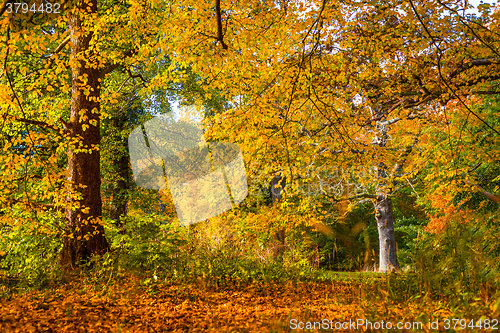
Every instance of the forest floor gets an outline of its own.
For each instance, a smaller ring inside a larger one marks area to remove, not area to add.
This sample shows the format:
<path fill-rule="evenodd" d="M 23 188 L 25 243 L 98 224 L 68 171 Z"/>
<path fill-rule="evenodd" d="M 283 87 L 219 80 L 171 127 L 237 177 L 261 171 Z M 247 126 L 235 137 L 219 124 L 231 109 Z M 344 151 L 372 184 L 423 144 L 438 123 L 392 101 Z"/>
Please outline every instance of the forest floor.
<path fill-rule="evenodd" d="M 246 284 L 233 282 L 210 284 L 202 280 L 189 283 L 161 283 L 153 279 L 141 280 L 140 276 L 128 274 L 98 281 L 80 277 L 58 287 L 54 286 L 41 290 L 9 295 L 0 300 L 0 332 L 240 332 L 371 331 L 387 331 L 378 328 L 394 326 L 391 331 L 413 331 L 395 328 L 397 324 L 416 327 L 420 331 L 436 331 L 429 328 L 429 321 L 439 320 L 439 330 L 444 330 L 444 319 L 454 317 L 453 313 L 445 303 L 439 300 L 432 301 L 415 298 L 405 301 L 377 287 L 376 283 L 363 282 L 359 279 L 349 279 L 343 274 L 335 281 L 271 283 L 256 283 Z"/>

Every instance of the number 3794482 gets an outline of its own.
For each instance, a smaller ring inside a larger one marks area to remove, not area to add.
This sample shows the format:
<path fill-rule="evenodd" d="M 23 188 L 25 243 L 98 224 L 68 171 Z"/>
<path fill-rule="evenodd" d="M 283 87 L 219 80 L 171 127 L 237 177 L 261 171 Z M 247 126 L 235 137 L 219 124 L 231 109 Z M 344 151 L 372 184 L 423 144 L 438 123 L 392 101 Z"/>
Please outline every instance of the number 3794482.
<path fill-rule="evenodd" d="M 9 2 L 5 5 L 7 6 L 6 11 L 8 13 L 21 13 L 25 14 L 29 12 L 36 13 L 48 13 L 59 14 L 61 7 L 60 3 L 49 3 L 51 2 L 36 4 L 38 3 L 27 4 L 29 3 L 19 3 L 15 2 L 13 3 Z"/>

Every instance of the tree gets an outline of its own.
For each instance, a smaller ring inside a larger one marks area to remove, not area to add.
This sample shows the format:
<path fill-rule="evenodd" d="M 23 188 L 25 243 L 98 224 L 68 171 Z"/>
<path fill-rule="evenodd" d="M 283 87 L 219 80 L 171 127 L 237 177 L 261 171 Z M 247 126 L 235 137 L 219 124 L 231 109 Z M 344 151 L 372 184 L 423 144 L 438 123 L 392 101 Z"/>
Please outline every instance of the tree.
<path fill-rule="evenodd" d="M 419 175 L 419 185 L 422 189 L 421 203 L 428 208 L 431 219 L 426 229 L 437 234 L 446 230 L 451 219 L 459 213 L 463 222 L 469 222 L 478 214 L 491 217 L 497 213 L 500 200 L 498 193 L 500 171 L 498 167 L 498 143 L 499 137 L 494 135 L 487 129 L 485 124 L 473 118 L 463 118 L 460 104 L 449 108 L 449 117 L 450 123 L 433 129 L 429 129 L 425 143 L 422 147 L 422 151 L 413 163 L 422 163 L 426 165 L 426 169 Z M 475 105 L 471 105 L 472 110 L 496 129 L 500 128 L 497 115 L 499 109 L 498 96 L 486 96 L 475 99 Z"/>
<path fill-rule="evenodd" d="M 129 190 L 133 181 L 129 161 L 130 159 L 128 151 L 128 137 L 131 131 L 142 122 L 146 120 L 144 116 L 146 113 L 137 96 L 133 96 L 134 92 L 131 86 L 131 91 L 122 95 L 125 99 L 118 104 L 116 110 L 107 118 L 103 120 L 102 129 L 101 160 L 103 187 L 103 195 L 111 200 L 110 205 L 109 216 L 114 222 L 117 227 L 124 227 L 124 221 L 121 217 L 126 218 L 129 198 Z"/>
<path fill-rule="evenodd" d="M 109 250 L 109 245 L 105 238 L 104 231 L 100 218 L 102 217 L 102 203 L 100 189 L 101 182 L 99 145 L 101 140 L 100 133 L 100 70 L 95 64 L 88 60 L 98 56 L 98 49 L 91 44 L 94 34 L 92 30 L 88 31 L 86 27 L 91 18 L 97 14 L 97 0 L 86 2 L 81 2 L 71 9 L 68 15 L 68 27 L 70 31 L 71 46 L 72 78 L 70 120 L 63 125 L 71 138 L 79 138 L 79 146 L 73 147 L 68 151 L 68 167 L 70 188 L 67 201 L 71 203 L 75 202 L 79 204 L 68 208 L 66 214 L 65 236 L 61 259 L 62 264 L 72 266 L 94 254 L 104 253 Z"/>
<path fill-rule="evenodd" d="M 281 22 L 273 26 L 275 35 L 286 36 L 286 51 L 275 45 L 269 47 L 281 55 L 278 61 L 253 54 L 254 74 L 256 90 L 243 83 L 242 88 L 248 102 L 219 119 L 221 133 L 231 132 L 245 147 L 247 153 L 262 157 L 267 155 L 263 150 L 279 146 L 280 160 L 284 162 L 288 180 L 294 180 L 292 166 L 310 168 L 332 162 L 344 167 L 370 165 L 377 171 L 361 180 L 367 192 L 347 196 L 349 200 L 370 199 L 374 202 L 381 246 L 380 270 L 384 271 L 397 266 L 393 226 L 391 195 L 415 173 L 407 167 L 409 155 L 418 151 L 421 133 L 427 127 L 447 122 L 446 105 L 455 100 L 467 105 L 468 95 L 495 94 L 496 90 L 481 90 L 481 81 L 494 82 L 498 77 L 498 61 L 495 57 L 498 40 L 493 28 L 495 16 L 488 13 L 487 6 L 481 7 L 481 18 L 460 15 L 460 4 L 401 1 L 378 3 L 348 3 L 329 6 L 324 2 L 313 4 L 303 20 L 298 19 L 298 13 L 282 7 L 284 13 L 293 17 L 293 23 Z M 496 130 L 466 106 L 466 113 L 484 123 L 489 131 L 498 134 Z M 283 101 L 280 112 L 276 113 L 274 101 L 278 98 Z M 266 74 L 259 75 L 259 64 L 266 64 Z M 268 46 L 264 37 L 259 40 L 262 50 Z M 226 59 L 224 71 L 229 71 L 230 61 Z M 238 32 L 231 35 L 236 40 L 242 36 Z M 226 41 L 230 51 L 234 41 Z M 247 49 L 239 49 L 238 54 L 243 55 Z M 287 27 L 278 32 L 280 23 Z M 333 201 L 342 199 L 334 196 Z"/>
<path fill-rule="evenodd" d="M 115 63 L 106 63 L 106 59 L 99 51 L 97 24 L 98 12 L 97 1 L 71 2 L 57 8 L 46 5 L 43 13 L 29 11 L 24 14 L 13 11 L 2 17 L 3 36 L 7 46 L 2 53 L 4 78 L 2 84 L 6 95 L 2 96 L 3 118 L 13 126 L 25 126 L 27 135 L 19 140 L 33 153 L 22 162 L 43 169 L 41 177 L 32 178 L 26 172 L 24 188 L 27 179 L 37 191 L 23 192 L 23 201 L 12 197 L 12 193 L 3 191 L 2 195 L 9 203 L 28 208 L 32 213 L 32 218 L 37 219 L 39 214 L 53 214 L 49 211 L 60 211 L 59 217 L 65 220 L 63 228 L 54 220 L 54 228 L 64 232 L 61 262 L 66 268 L 72 268 L 95 253 L 103 253 L 109 249 L 102 224 L 102 204 L 100 190 L 100 156 L 99 152 L 101 107 L 104 97 L 101 93 L 102 78 L 119 66 Z M 45 159 L 39 152 L 43 148 L 56 143 L 60 145 L 52 155 Z M 66 172 L 56 164 L 66 148 Z M 52 204 L 42 204 L 46 198 L 51 198 Z M 10 181 L 4 173 L 1 181 Z M 52 137 L 46 134 L 47 129 L 53 133 Z M 72 101 L 68 110 L 67 100 Z M 69 121 L 63 120 L 68 115 Z M 66 51 L 69 46 L 72 52 Z M 19 38 L 24 34 L 27 38 Z M 10 159 L 8 153 L 5 158 Z"/>

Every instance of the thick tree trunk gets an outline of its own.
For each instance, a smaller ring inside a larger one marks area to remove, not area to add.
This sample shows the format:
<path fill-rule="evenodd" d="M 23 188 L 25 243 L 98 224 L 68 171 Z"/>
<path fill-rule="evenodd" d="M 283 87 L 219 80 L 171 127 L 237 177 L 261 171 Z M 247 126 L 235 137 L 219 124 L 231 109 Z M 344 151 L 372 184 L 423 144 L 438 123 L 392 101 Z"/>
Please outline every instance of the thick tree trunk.
<path fill-rule="evenodd" d="M 399 269 L 397 259 L 397 250 L 394 231 L 394 218 L 393 214 L 392 201 L 385 197 L 384 199 L 375 201 L 375 215 L 378 229 L 379 239 L 379 245 L 380 251 L 379 256 L 380 260 L 379 265 L 379 272 L 385 272 Z"/>
<path fill-rule="evenodd" d="M 392 190 L 387 188 L 387 185 L 384 180 L 388 178 L 388 168 L 384 162 L 379 162 L 377 169 L 378 177 L 380 181 L 377 185 L 377 192 L 379 198 L 374 201 L 375 209 L 375 216 L 377 224 L 379 237 L 379 272 L 395 271 L 399 269 L 397 261 L 397 250 L 394 231 L 394 219 L 392 202 L 390 198 Z M 374 137 L 372 143 L 382 148 L 386 146 L 388 138 L 389 122 L 380 122 L 377 126 L 379 135 Z M 400 172 L 404 161 L 412 148 L 407 151 L 405 149 L 400 157 L 400 163 L 397 163 L 393 170 L 396 173 Z"/>
<path fill-rule="evenodd" d="M 100 190 L 100 155 L 98 149 L 100 142 L 100 88 L 99 71 L 96 65 L 92 63 L 96 57 L 96 50 L 89 47 L 92 36 L 91 31 L 83 31 L 84 20 L 91 20 L 93 14 L 97 13 L 97 0 L 91 0 L 77 4 L 75 10 L 68 13 L 68 25 L 70 30 L 72 71 L 72 93 L 70 119 L 66 126 L 72 140 L 78 138 L 76 145 L 68 151 L 68 163 L 69 179 L 71 186 L 67 200 L 72 207 L 68 207 L 66 214 L 65 234 L 61 256 L 61 263 L 65 269 L 75 268 L 79 263 L 88 259 L 94 254 L 104 253 L 110 249 L 104 234 L 104 229 L 101 222 L 102 212 L 102 204 Z"/>

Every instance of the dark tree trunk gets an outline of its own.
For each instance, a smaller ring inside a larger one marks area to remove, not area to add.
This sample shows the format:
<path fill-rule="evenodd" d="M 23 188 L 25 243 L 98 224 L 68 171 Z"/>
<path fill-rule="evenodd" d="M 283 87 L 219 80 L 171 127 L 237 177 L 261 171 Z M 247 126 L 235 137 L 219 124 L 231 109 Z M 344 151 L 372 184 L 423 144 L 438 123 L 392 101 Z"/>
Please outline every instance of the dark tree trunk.
<path fill-rule="evenodd" d="M 271 195 L 272 204 L 281 201 L 282 197 L 282 191 L 286 184 L 285 178 L 281 176 L 275 175 L 270 183 Z M 274 256 L 281 258 L 286 248 L 285 241 L 286 238 L 285 229 L 281 229 L 276 232 L 275 237 L 279 242 L 278 246 L 274 249 Z"/>
<path fill-rule="evenodd" d="M 104 234 L 104 229 L 101 221 L 102 213 L 102 204 L 100 190 L 100 155 L 97 149 L 100 142 L 100 92 L 99 71 L 96 65 L 92 63 L 97 55 L 95 49 L 90 48 L 92 33 L 88 31 L 83 31 L 84 19 L 90 19 L 97 11 L 97 0 L 91 0 L 86 2 L 79 2 L 74 8 L 76 12 L 71 11 L 68 15 L 68 24 L 70 31 L 71 42 L 72 78 L 72 92 L 70 121 L 65 125 L 70 134 L 70 139 L 79 138 L 78 143 L 68 151 L 68 163 L 69 179 L 71 186 L 67 200 L 72 207 L 67 207 L 66 216 L 65 234 L 61 256 L 61 263 L 65 269 L 73 269 L 81 262 L 87 260 L 94 254 L 104 253 L 110 249 Z M 79 198 L 74 196 L 80 194 Z"/>
<path fill-rule="evenodd" d="M 281 176 L 275 175 L 271 181 L 270 183 L 271 195 L 271 199 L 273 204 L 278 201 L 282 200 L 282 194 L 281 194 L 283 189 L 286 184 L 285 178 Z"/>
<path fill-rule="evenodd" d="M 124 228 L 124 222 L 121 217 L 126 218 L 127 214 L 127 207 L 129 196 L 129 185 L 131 180 L 131 176 L 129 162 L 129 152 L 128 150 L 127 139 L 122 137 L 122 133 L 126 131 L 127 125 L 127 112 L 121 112 L 113 116 L 112 120 L 109 126 L 111 127 L 110 133 L 106 134 L 113 139 L 114 144 L 122 144 L 122 146 L 118 147 L 111 156 L 109 161 L 106 163 L 110 163 L 113 174 L 116 175 L 116 179 L 112 183 L 112 199 L 110 217 L 114 222 L 114 224 L 118 227 Z"/>
<path fill-rule="evenodd" d="M 397 251 L 394 230 L 394 220 L 392 202 L 389 198 L 385 198 L 381 200 L 376 200 L 375 205 L 375 215 L 378 229 L 380 254 L 379 271 L 384 272 L 391 271 L 399 269 L 397 259 Z"/>
<path fill-rule="evenodd" d="M 112 162 L 114 167 L 113 168 L 117 175 L 118 175 L 118 179 L 114 188 L 113 189 L 113 195 L 111 211 L 110 216 L 112 220 L 114 220 L 115 225 L 119 227 L 124 227 L 121 217 L 126 217 L 127 215 L 128 191 L 129 187 L 129 166 L 128 161 L 129 159 L 127 154 L 122 152 L 117 152 L 117 160 Z"/>

